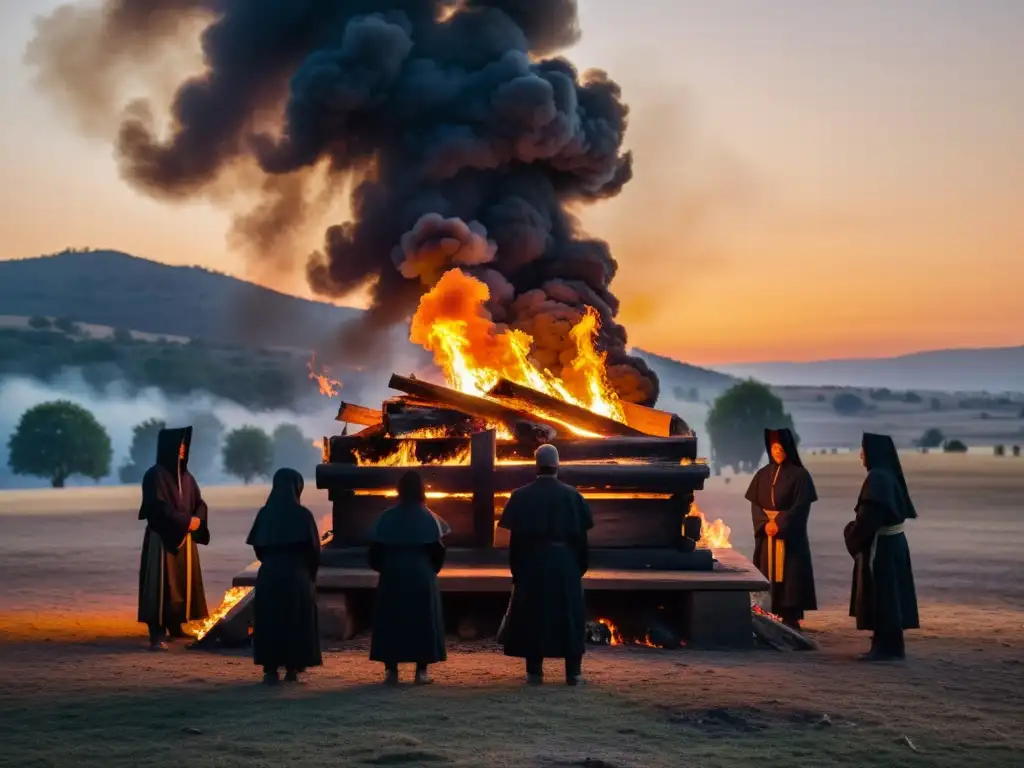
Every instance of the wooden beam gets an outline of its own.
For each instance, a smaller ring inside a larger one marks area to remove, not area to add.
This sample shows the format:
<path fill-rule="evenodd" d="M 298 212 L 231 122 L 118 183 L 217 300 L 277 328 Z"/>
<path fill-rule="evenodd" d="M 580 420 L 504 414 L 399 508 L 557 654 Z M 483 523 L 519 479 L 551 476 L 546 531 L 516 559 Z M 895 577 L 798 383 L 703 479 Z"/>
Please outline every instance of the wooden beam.
<path fill-rule="evenodd" d="M 374 426 L 382 423 L 383 415 L 380 409 L 376 410 L 353 404 L 341 402 L 335 420 L 342 423 L 355 424 L 365 426 Z"/>
<path fill-rule="evenodd" d="M 557 419 L 602 436 L 642 437 L 645 433 L 627 425 L 593 412 L 585 408 L 567 403 L 559 399 L 525 386 L 503 379 L 487 394 L 499 399 L 510 407 L 529 412 L 535 409 Z"/>
<path fill-rule="evenodd" d="M 384 404 L 384 422 L 390 436 L 397 437 L 424 429 L 441 430 L 448 434 L 464 434 L 468 436 L 473 430 L 474 420 L 471 416 L 459 411 L 434 406 L 414 405 L 399 398 Z"/>
<path fill-rule="evenodd" d="M 389 383 L 390 388 L 404 392 L 416 398 L 432 402 L 479 418 L 504 424 L 514 430 L 517 422 L 537 423 L 544 424 L 554 429 L 556 436 L 567 437 L 572 434 L 566 427 L 532 413 L 527 409 L 519 409 L 488 399 L 465 394 L 449 388 L 412 378 L 393 374 Z"/>
<path fill-rule="evenodd" d="M 693 432 L 685 421 L 677 415 L 669 412 L 655 409 L 628 402 L 622 400 L 621 404 L 627 425 L 648 435 L 659 437 L 686 436 L 693 436 Z"/>
<path fill-rule="evenodd" d="M 566 439 L 556 439 L 550 442 L 559 450 L 560 460 L 564 462 L 624 459 L 640 459 L 678 463 L 685 459 L 691 461 L 696 460 L 697 444 L 696 438 L 691 436 L 663 438 L 646 437 L 622 437 Z M 531 459 L 536 446 L 529 442 L 499 443 L 498 448 L 498 459 Z"/>
<path fill-rule="evenodd" d="M 461 437 L 420 439 L 399 439 L 377 434 L 365 438 L 360 435 L 334 436 L 328 438 L 330 463 L 353 464 L 357 462 L 356 453 L 365 461 L 379 462 L 408 445 L 413 446 L 415 458 L 422 464 L 441 463 L 451 460 L 458 456 L 468 454 L 470 447 L 470 439 Z"/>
<path fill-rule="evenodd" d="M 708 467 L 702 464 L 680 465 L 629 464 L 625 465 L 583 465 L 563 464 L 559 470 L 559 479 L 583 491 L 635 493 L 691 493 L 702 488 L 710 473 Z M 316 470 L 316 488 L 335 490 L 394 490 L 401 475 L 408 471 L 410 467 L 363 467 L 334 463 L 319 465 Z M 447 493 L 471 493 L 473 489 L 473 470 L 471 466 L 429 465 L 414 468 L 422 477 L 429 490 Z M 533 464 L 498 465 L 493 472 L 495 493 L 509 492 L 533 481 L 537 475 Z"/>
<path fill-rule="evenodd" d="M 495 493 L 494 482 L 494 470 L 496 459 L 496 434 L 492 429 L 472 436 L 471 441 L 472 497 L 473 523 L 476 546 L 482 548 L 491 548 L 494 542 Z"/>

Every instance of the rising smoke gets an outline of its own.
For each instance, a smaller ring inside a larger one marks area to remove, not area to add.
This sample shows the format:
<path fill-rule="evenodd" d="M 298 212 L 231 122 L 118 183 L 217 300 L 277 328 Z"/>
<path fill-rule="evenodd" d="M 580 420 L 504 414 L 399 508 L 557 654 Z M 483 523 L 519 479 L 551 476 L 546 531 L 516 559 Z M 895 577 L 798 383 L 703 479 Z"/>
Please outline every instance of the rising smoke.
<path fill-rule="evenodd" d="M 365 332 L 408 321 L 420 297 L 447 268 L 457 266 L 487 284 L 491 317 L 533 336 L 536 363 L 558 375 L 576 352 L 567 332 L 589 304 L 602 318 L 599 346 L 608 353 L 609 379 L 624 400 L 654 404 L 659 380 L 643 361 L 627 354 L 626 330 L 614 320 L 620 304 L 609 288 L 617 267 L 606 243 L 584 236 L 570 208 L 616 195 L 632 176 L 632 157 L 621 149 L 628 116 L 618 85 L 599 70 L 580 74 L 566 58 L 543 57 L 576 41 L 579 35 L 575 0 L 108 0 L 100 9 L 62 8 L 41 22 L 29 55 L 43 87 L 78 88 L 70 105 L 96 125 L 96 114 L 117 109 L 116 144 L 124 177 L 157 198 L 222 197 L 229 186 L 265 196 L 236 226 L 235 234 L 250 238 L 264 259 L 281 258 L 276 232 L 298 230 L 311 216 L 322 217 L 325 194 L 350 194 L 351 221 L 328 228 L 323 248 L 307 261 L 307 279 L 317 294 L 338 298 L 369 287 L 372 303 L 363 329 L 341 335 L 341 341 L 366 346 Z M 121 105 L 112 100 L 118 78 L 139 77 L 169 50 L 199 17 L 207 19 L 201 38 L 205 70 L 179 84 L 169 106 L 170 131 L 159 130 L 160 96 Z"/>

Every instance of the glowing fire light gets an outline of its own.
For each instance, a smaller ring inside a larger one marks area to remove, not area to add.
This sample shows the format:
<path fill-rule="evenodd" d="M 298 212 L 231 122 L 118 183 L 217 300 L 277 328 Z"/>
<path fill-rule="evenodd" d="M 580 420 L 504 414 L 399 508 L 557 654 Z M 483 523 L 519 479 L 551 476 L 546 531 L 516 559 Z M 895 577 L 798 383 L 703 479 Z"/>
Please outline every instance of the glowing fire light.
<path fill-rule="evenodd" d="M 415 467 L 424 465 L 416 455 L 416 442 L 411 440 L 407 441 L 403 440 L 395 451 L 377 460 L 369 459 L 357 450 L 355 454 L 357 466 L 392 467 Z M 428 462 L 428 464 L 437 464 L 461 466 L 468 466 L 470 462 L 470 447 L 460 448 L 456 453 L 435 462 Z"/>
<path fill-rule="evenodd" d="M 325 396 L 332 397 L 337 396 L 343 384 L 338 380 L 330 377 L 328 369 L 325 366 L 319 374 L 315 369 L 315 355 L 307 364 L 310 380 L 317 382 L 320 394 Z"/>
<path fill-rule="evenodd" d="M 598 618 L 597 623 L 608 629 L 610 636 L 610 645 L 614 646 L 623 644 L 622 637 L 617 628 L 610 620 L 603 618 Z"/>
<path fill-rule="evenodd" d="M 760 605 L 755 603 L 751 605 L 753 613 L 766 617 L 776 622 L 783 623 L 783 619 L 779 616 L 763 609 Z"/>
<path fill-rule="evenodd" d="M 627 645 L 633 645 L 645 647 L 663 649 L 664 646 L 654 643 L 648 630 L 644 638 L 639 638 L 631 640 L 626 639 L 616 625 L 606 618 L 599 618 L 596 622 L 608 630 L 610 639 L 608 643 L 612 646 Z"/>
<path fill-rule="evenodd" d="M 241 601 L 254 588 L 245 586 L 233 587 L 226 592 L 219 607 L 208 617 L 196 623 L 195 636 L 196 640 L 200 640 L 223 618 L 229 613 L 231 609 Z"/>
<path fill-rule="evenodd" d="M 719 549 L 732 548 L 730 541 L 731 528 L 719 518 L 710 524 L 707 519 L 696 503 L 692 502 L 688 517 L 699 517 L 701 521 L 701 535 L 697 546 L 702 548 Z"/>
<path fill-rule="evenodd" d="M 411 324 L 410 339 L 432 352 L 450 387 L 466 394 L 483 397 L 503 378 L 621 422 L 626 422 L 618 395 L 609 384 L 606 372 L 606 355 L 597 351 L 594 342 L 600 323 L 597 311 L 588 306 L 581 319 L 569 332 L 576 347 L 576 356 L 565 369 L 574 385 L 571 392 L 568 384 L 548 371 L 538 369 L 529 357 L 534 339 L 521 330 L 497 326 L 490 317 L 485 306 L 490 297 L 490 288 L 484 283 L 456 268 L 445 273 L 438 282 L 421 300 Z M 571 425 L 566 425 L 586 436 L 595 436 Z"/>

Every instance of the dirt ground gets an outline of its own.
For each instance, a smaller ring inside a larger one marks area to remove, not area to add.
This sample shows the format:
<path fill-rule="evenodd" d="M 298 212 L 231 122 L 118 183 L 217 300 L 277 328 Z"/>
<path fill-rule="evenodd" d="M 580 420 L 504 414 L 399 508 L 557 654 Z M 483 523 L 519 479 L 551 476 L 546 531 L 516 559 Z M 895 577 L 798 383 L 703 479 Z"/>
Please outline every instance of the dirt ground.
<path fill-rule="evenodd" d="M 368 662 L 366 639 L 329 653 L 303 686 L 264 689 L 247 655 L 175 650 L 165 655 L 149 654 L 134 616 L 137 557 L 142 534 L 134 488 L 0 493 L 0 766 L 270 766 L 286 765 L 420 766 L 821 766 L 1024 766 L 1024 576 L 1020 555 L 1024 542 L 1024 467 L 1017 461 L 980 456 L 909 455 L 903 458 L 920 517 L 911 526 L 910 536 L 924 627 L 908 636 L 907 662 L 869 666 L 854 661 L 867 642 L 845 615 L 851 565 L 840 538 L 863 474 L 854 455 L 806 457 L 821 495 L 810 524 L 821 609 L 806 622 L 823 649 L 809 653 L 670 651 L 634 647 L 594 648 L 584 659 L 588 687 L 570 690 L 553 680 L 539 690 L 523 686 L 520 666 L 489 643 L 450 644 L 448 663 L 436 666 L 434 687 L 381 688 L 379 667 Z M 251 558 L 243 539 L 266 488 L 210 489 L 213 542 L 202 554 L 207 593 L 213 604 Z M 732 525 L 734 544 L 748 555 L 751 547 L 744 478 L 715 478 L 698 497 L 703 511 Z M 323 516 L 327 503 L 315 491 L 307 501 Z"/>

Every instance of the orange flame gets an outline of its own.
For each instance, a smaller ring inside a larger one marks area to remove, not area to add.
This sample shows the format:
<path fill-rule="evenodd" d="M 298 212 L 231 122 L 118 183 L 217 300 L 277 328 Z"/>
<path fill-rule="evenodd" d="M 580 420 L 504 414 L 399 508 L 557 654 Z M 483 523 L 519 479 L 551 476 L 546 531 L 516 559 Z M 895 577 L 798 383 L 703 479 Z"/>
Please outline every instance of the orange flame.
<path fill-rule="evenodd" d="M 355 452 L 357 466 L 396 467 L 410 467 L 423 466 L 422 462 L 416 457 L 416 442 L 412 440 L 406 441 L 402 440 L 395 451 L 377 460 L 372 460 L 365 457 L 358 451 Z M 466 466 L 470 465 L 470 447 L 466 446 L 453 455 L 436 462 L 427 462 L 437 464 Z"/>
<path fill-rule="evenodd" d="M 576 347 L 576 355 L 567 367 L 577 384 L 572 392 L 565 382 L 546 370 L 540 370 L 530 358 L 534 338 L 521 330 L 500 326 L 493 322 L 485 306 L 491 292 L 485 283 L 455 268 L 445 273 L 433 288 L 423 296 L 411 323 L 410 340 L 433 352 L 435 362 L 444 374 L 449 386 L 463 393 L 483 397 L 503 378 L 624 423 L 625 417 L 618 396 L 609 384 L 606 373 L 606 356 L 596 350 L 594 342 L 600 323 L 597 311 L 588 306 L 581 319 L 569 332 Z"/>
<path fill-rule="evenodd" d="M 622 637 L 617 628 L 610 620 L 603 618 L 598 618 L 597 623 L 602 625 L 608 629 L 610 634 L 610 645 L 614 646 L 623 644 Z"/>
<path fill-rule="evenodd" d="M 644 638 L 630 640 L 626 640 L 616 625 L 606 618 L 598 618 L 597 623 L 608 629 L 610 637 L 609 644 L 613 646 L 626 645 L 626 644 L 660 649 L 665 647 L 653 642 L 648 631 Z"/>
<path fill-rule="evenodd" d="M 219 607 L 208 617 L 196 623 L 194 632 L 196 640 L 200 640 L 211 631 L 214 626 L 234 608 L 253 588 L 244 586 L 230 588 L 225 594 Z"/>
<path fill-rule="evenodd" d="M 315 362 L 315 356 L 313 356 L 307 364 L 309 375 L 309 379 L 317 382 L 320 394 L 324 396 L 333 397 L 337 396 L 342 386 L 340 381 L 329 376 L 329 370 L 325 367 L 322 368 L 322 373 L 318 373 L 314 368 Z"/>
<path fill-rule="evenodd" d="M 696 503 L 692 502 L 688 513 L 688 517 L 699 517 L 701 521 L 701 537 L 697 546 L 703 548 L 718 549 L 733 548 L 730 542 L 731 528 L 719 518 L 710 524 L 707 519 Z"/>

